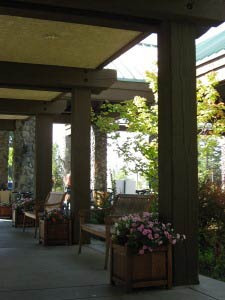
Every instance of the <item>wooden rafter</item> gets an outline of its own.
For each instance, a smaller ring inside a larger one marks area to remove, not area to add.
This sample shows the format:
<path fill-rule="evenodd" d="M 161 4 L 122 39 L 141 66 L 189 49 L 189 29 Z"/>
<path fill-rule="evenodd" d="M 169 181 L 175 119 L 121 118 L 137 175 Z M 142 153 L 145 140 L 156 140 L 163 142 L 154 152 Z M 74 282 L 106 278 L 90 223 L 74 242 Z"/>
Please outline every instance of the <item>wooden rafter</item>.
<path fill-rule="evenodd" d="M 89 88 L 93 91 L 98 92 L 105 89 L 110 87 L 116 80 L 116 71 L 107 69 L 108 70 L 101 70 L 83 69 L 71 67 L 65 67 L 42 65 L 29 64 L 8 62 L 0 62 L 0 86 L 3 87 L 29 88 L 36 89 L 52 90 L 63 91 L 69 90 L 76 87 Z"/>
<path fill-rule="evenodd" d="M 192 1 L 188 0 L 184 1 L 176 0 L 160 0 L 156 1 L 140 0 L 138 2 L 126 0 L 122 1 L 117 0 L 111 1 L 100 0 L 100 1 L 89 1 L 79 0 L 77 1 L 71 0 L 15 0 L 13 1 L 1 1 L 0 12 L 2 14 L 21 15 L 31 17 L 46 18 L 50 18 L 54 19 L 54 15 L 62 16 L 63 14 L 69 17 L 69 16 L 74 15 L 80 23 L 89 24 L 91 21 L 98 24 L 102 22 L 102 25 L 107 22 L 107 26 L 111 27 L 115 26 L 115 21 L 117 22 L 127 23 L 127 27 L 130 29 L 135 24 L 153 24 L 165 19 L 170 20 L 185 20 L 200 23 L 211 24 L 224 21 L 225 17 L 225 4 L 223 0 L 217 0 L 215 5 L 215 0 L 204 0 Z M 70 22 L 73 21 L 73 17 L 70 17 Z"/>

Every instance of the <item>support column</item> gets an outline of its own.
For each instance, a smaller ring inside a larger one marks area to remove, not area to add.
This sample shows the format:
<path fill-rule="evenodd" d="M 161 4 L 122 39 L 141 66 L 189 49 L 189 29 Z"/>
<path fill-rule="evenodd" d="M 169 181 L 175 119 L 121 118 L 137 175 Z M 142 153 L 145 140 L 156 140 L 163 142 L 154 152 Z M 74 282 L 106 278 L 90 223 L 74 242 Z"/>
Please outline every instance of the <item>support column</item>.
<path fill-rule="evenodd" d="M 73 233 L 72 239 L 73 243 L 78 243 L 79 239 L 79 226 L 78 213 L 80 209 L 90 209 L 90 127 L 91 105 L 91 95 L 90 90 L 86 89 L 78 88 L 72 91 L 72 102 L 71 107 L 72 111 L 71 126 L 71 179 L 72 183 L 71 204 L 71 211 L 74 222 Z"/>
<path fill-rule="evenodd" d="M 36 196 L 37 202 L 43 203 L 47 195 L 52 189 L 52 117 L 48 115 L 37 115 L 36 118 L 36 158 L 35 162 L 36 176 Z"/>
<path fill-rule="evenodd" d="M 195 53 L 195 27 L 190 24 L 170 22 L 165 22 L 161 26 L 158 38 L 159 54 L 159 207 L 160 215 L 164 220 L 172 222 L 177 232 L 185 233 L 187 237 L 186 242 L 181 245 L 174 246 L 173 265 L 174 285 L 190 284 L 194 284 L 198 283 L 198 210 L 197 187 L 198 180 L 197 173 L 197 128 L 196 105 Z"/>
<path fill-rule="evenodd" d="M 16 120 L 16 130 L 14 131 L 13 144 L 14 151 L 13 154 L 13 185 L 15 191 L 26 192 L 31 192 L 34 196 L 35 188 L 35 117 L 31 117 L 26 120 Z"/>
<path fill-rule="evenodd" d="M 9 145 L 9 131 L 0 131 L 0 187 L 3 187 L 5 184 L 7 188 L 8 178 L 8 163 Z"/>
<path fill-rule="evenodd" d="M 101 131 L 98 127 L 94 125 L 93 127 L 95 144 L 94 155 L 94 189 L 101 191 L 107 191 L 107 133 Z"/>

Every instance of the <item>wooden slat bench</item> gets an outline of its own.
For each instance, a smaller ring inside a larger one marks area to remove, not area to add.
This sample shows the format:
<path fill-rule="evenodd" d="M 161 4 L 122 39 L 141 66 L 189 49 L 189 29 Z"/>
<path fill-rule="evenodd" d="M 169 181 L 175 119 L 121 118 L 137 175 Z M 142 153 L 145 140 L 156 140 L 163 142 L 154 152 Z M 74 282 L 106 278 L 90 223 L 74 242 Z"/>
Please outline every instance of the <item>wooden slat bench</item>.
<path fill-rule="evenodd" d="M 149 211 L 152 200 L 153 199 L 151 195 L 139 195 L 119 194 L 116 198 L 113 205 L 107 210 L 107 216 L 105 219 L 105 224 L 92 224 L 87 220 L 90 216 L 91 210 L 80 210 L 79 214 L 80 228 L 79 250 L 78 251 L 79 255 L 81 253 L 83 234 L 85 232 L 98 237 L 105 239 L 106 243 L 105 258 L 104 268 L 107 269 L 109 253 L 111 236 L 111 232 L 112 224 L 120 217 L 130 214 L 140 213 L 145 211 Z"/>

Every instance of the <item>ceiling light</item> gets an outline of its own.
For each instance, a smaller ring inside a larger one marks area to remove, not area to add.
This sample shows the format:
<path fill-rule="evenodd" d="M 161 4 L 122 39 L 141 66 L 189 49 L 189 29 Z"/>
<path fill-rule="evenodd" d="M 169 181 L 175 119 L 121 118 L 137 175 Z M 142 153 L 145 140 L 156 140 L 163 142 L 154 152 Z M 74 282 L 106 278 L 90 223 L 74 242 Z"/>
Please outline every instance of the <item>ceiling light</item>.
<path fill-rule="evenodd" d="M 55 34 L 46 34 L 45 36 L 44 34 L 44 39 L 49 40 L 55 40 L 59 38 L 59 35 Z"/>

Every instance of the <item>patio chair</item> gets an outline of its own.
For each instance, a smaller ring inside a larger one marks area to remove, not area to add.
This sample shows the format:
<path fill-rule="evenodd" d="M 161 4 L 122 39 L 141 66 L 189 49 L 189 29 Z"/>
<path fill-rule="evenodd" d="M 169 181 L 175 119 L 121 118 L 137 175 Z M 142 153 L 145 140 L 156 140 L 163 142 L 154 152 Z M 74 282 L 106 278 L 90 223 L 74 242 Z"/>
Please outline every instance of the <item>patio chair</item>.
<path fill-rule="evenodd" d="M 26 211 L 26 207 L 25 207 L 23 223 L 23 231 L 25 231 L 26 223 L 26 218 L 30 218 L 34 220 L 35 222 L 35 233 L 34 237 L 36 238 L 37 234 L 37 230 L 39 222 L 39 217 L 45 212 L 49 212 L 55 209 L 61 208 L 62 207 L 65 196 L 65 193 L 63 192 L 50 192 L 46 198 L 44 204 L 36 204 L 35 209 L 32 211 Z"/>
<path fill-rule="evenodd" d="M 80 231 L 79 248 L 78 252 L 80 255 L 83 241 L 83 235 L 85 232 L 90 234 L 101 238 L 105 240 L 105 258 L 104 269 L 107 269 L 109 253 L 111 237 L 111 228 L 114 222 L 120 217 L 130 214 L 140 213 L 145 211 L 149 211 L 151 203 L 153 199 L 151 195 L 141 195 L 119 194 L 116 198 L 113 204 L 110 208 L 106 208 L 105 211 L 107 216 L 105 218 L 105 224 L 91 224 L 88 220 L 92 211 L 88 210 L 80 210 L 79 213 Z"/>

